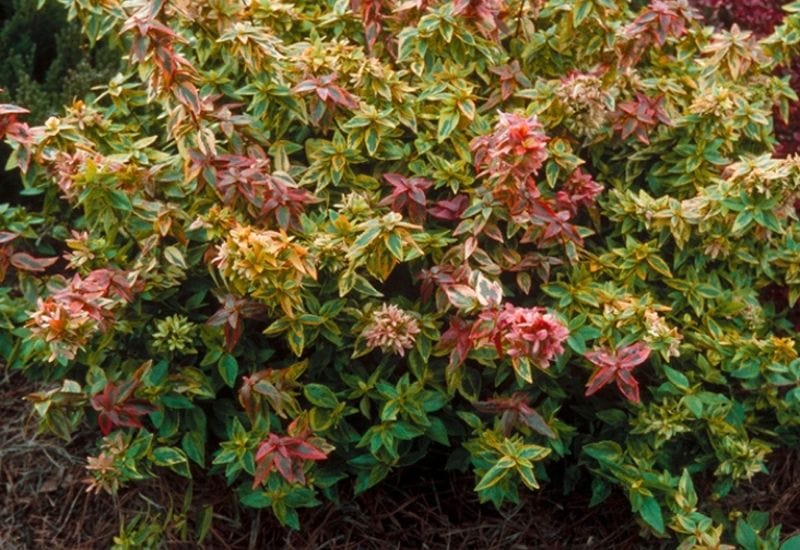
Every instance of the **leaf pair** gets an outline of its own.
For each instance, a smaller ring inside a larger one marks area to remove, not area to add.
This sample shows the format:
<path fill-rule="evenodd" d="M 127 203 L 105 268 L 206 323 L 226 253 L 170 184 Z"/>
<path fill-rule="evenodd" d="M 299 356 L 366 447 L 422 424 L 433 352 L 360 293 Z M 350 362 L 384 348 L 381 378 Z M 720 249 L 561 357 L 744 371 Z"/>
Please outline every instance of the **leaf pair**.
<path fill-rule="evenodd" d="M 140 417 L 152 412 L 156 409 L 145 401 L 133 398 L 133 394 L 139 383 L 134 380 L 124 382 L 119 386 L 112 382 L 108 382 L 102 392 L 92 397 L 91 402 L 92 407 L 98 412 L 98 423 L 103 435 L 108 435 L 114 427 L 126 427 L 139 428 L 143 427 Z"/>
<path fill-rule="evenodd" d="M 264 482 L 273 470 L 277 470 L 284 479 L 291 483 L 297 482 L 305 485 L 304 465 L 306 460 L 320 461 L 328 458 L 324 452 L 301 437 L 281 436 L 270 432 L 268 439 L 261 442 L 255 456 L 256 468 L 253 485 L 254 489 Z"/>
<path fill-rule="evenodd" d="M 648 345 L 642 341 L 628 346 L 615 351 L 605 348 L 593 350 L 584 355 L 588 360 L 598 367 L 587 383 L 585 395 L 589 397 L 614 380 L 625 398 L 634 403 L 640 403 L 640 393 L 638 383 L 632 374 L 632 369 L 647 360 L 651 351 Z"/>

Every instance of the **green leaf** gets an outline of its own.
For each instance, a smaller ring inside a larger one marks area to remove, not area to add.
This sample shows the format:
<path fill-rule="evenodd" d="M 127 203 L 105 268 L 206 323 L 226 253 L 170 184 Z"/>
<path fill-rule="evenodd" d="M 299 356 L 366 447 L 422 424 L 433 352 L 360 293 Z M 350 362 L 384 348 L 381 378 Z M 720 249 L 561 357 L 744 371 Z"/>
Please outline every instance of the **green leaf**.
<path fill-rule="evenodd" d="M 686 505 L 693 508 L 697 503 L 697 495 L 690 475 L 687 469 L 684 469 L 680 479 L 678 488 L 680 493 L 683 497 Z"/>
<path fill-rule="evenodd" d="M 351 249 L 351 253 L 348 254 L 348 256 L 352 255 L 352 251 L 354 250 L 367 248 L 372 242 L 375 239 L 379 236 L 381 232 L 381 228 L 378 226 L 372 226 L 365 231 L 355 240 Z"/>
<path fill-rule="evenodd" d="M 753 220 L 753 216 L 750 210 L 742 210 L 737 216 L 731 228 L 731 233 L 735 235 L 741 233 L 751 224 Z"/>
<path fill-rule="evenodd" d="M 680 372 L 668 366 L 664 366 L 664 370 L 667 377 L 670 382 L 680 389 L 687 390 L 689 387 L 689 381 L 687 377 Z"/>
<path fill-rule="evenodd" d="M 272 499 L 267 491 L 251 491 L 240 498 L 240 502 L 245 505 L 254 508 L 264 508 L 272 505 Z"/>
<path fill-rule="evenodd" d="M 218 370 L 220 375 L 227 386 L 234 387 L 239 370 L 238 363 L 235 357 L 229 353 L 224 353 L 218 362 Z"/>
<path fill-rule="evenodd" d="M 204 468 L 205 462 L 205 439 L 204 434 L 196 431 L 191 431 L 185 433 L 181 441 L 181 447 L 187 455 L 187 457 L 200 466 Z"/>
<path fill-rule="evenodd" d="M 187 269 L 187 265 L 184 258 L 183 254 L 178 247 L 174 246 L 169 246 L 164 249 L 164 258 L 171 264 L 182 269 Z"/>
<path fill-rule="evenodd" d="M 371 127 L 366 130 L 365 135 L 364 141 L 367 151 L 370 156 L 374 156 L 377 151 L 378 147 L 380 143 L 380 136 L 376 129 Z"/>
<path fill-rule="evenodd" d="M 589 504 L 590 508 L 598 505 L 608 498 L 612 492 L 610 485 L 606 482 L 598 478 L 594 478 L 592 481 L 592 495 Z"/>
<path fill-rule="evenodd" d="M 591 0 L 582 0 L 574 9 L 573 7 L 572 18 L 573 26 L 578 28 L 586 17 L 590 14 L 594 6 Z"/>
<path fill-rule="evenodd" d="M 386 465 L 382 463 L 377 463 L 367 472 L 359 473 L 356 482 L 354 490 L 356 495 L 360 494 L 372 487 L 384 479 L 390 471 L 390 468 Z"/>
<path fill-rule="evenodd" d="M 363 295 L 378 298 L 382 298 L 384 295 L 373 286 L 365 277 L 356 274 L 354 277 L 354 284 L 353 288 L 358 292 Z"/>
<path fill-rule="evenodd" d="M 705 298 L 712 299 L 717 298 L 723 293 L 720 289 L 714 286 L 707 284 L 699 284 L 695 286 L 695 291 L 700 295 Z"/>
<path fill-rule="evenodd" d="M 582 355 L 586 353 L 587 349 L 585 341 L 580 335 L 572 333 L 568 338 L 567 343 L 572 350 L 578 355 Z"/>
<path fill-rule="evenodd" d="M 622 456 L 622 448 L 616 442 L 608 441 L 602 441 L 584 446 L 583 451 L 603 464 L 616 465 L 620 460 Z"/>
<path fill-rule="evenodd" d="M 533 380 L 531 369 L 530 360 L 526 357 L 516 357 L 513 361 L 513 365 L 515 372 L 520 379 L 530 384 Z"/>
<path fill-rule="evenodd" d="M 339 403 L 334 393 L 325 385 L 315 383 L 305 384 L 303 390 L 304 394 L 310 403 L 319 407 L 327 408 L 331 409 L 336 407 Z"/>
<path fill-rule="evenodd" d="M 210 531 L 213 519 L 213 505 L 209 504 L 203 506 L 202 510 L 197 521 L 196 531 L 196 542 L 201 545 Z"/>
<path fill-rule="evenodd" d="M 440 114 L 437 132 L 437 140 L 440 144 L 450 136 L 457 126 L 460 119 L 460 116 L 458 112 L 451 109 L 445 109 Z"/>
<path fill-rule="evenodd" d="M 385 243 L 387 248 L 394 257 L 399 261 L 403 261 L 404 257 L 403 256 L 402 241 L 400 237 L 395 233 L 390 233 L 385 239 Z"/>
<path fill-rule="evenodd" d="M 745 550 L 758 550 L 758 542 L 759 538 L 757 532 L 746 522 L 741 517 L 737 522 L 735 532 L 735 537 L 738 544 Z"/>
<path fill-rule="evenodd" d="M 287 333 L 287 340 L 292 351 L 295 355 L 299 357 L 302 355 L 305 344 L 305 332 L 302 324 L 296 323 L 291 324 Z"/>
<path fill-rule="evenodd" d="M 126 212 L 132 211 L 132 205 L 128 196 L 124 192 L 116 190 L 109 190 L 108 196 L 110 204 L 114 209 Z"/>
<path fill-rule="evenodd" d="M 651 496 L 648 496 L 643 498 L 642 504 L 639 513 L 646 523 L 653 528 L 656 532 L 660 534 L 664 533 L 664 522 L 661 509 L 655 498 Z"/>
<path fill-rule="evenodd" d="M 781 545 L 779 550 L 800 550 L 800 535 L 795 535 L 784 541 Z"/>
<path fill-rule="evenodd" d="M 418 32 L 417 28 L 413 27 L 406 27 L 398 34 L 398 62 L 404 62 L 414 53 L 417 44 Z"/>
<path fill-rule="evenodd" d="M 539 488 L 539 484 L 535 477 L 533 467 L 525 465 L 520 465 L 517 467 L 517 471 L 524 484 L 531 490 L 535 490 Z"/>
<path fill-rule="evenodd" d="M 434 441 L 442 445 L 449 446 L 450 444 L 447 428 L 446 427 L 442 420 L 436 417 L 429 417 L 430 424 L 425 433 Z"/>
<path fill-rule="evenodd" d="M 185 453 L 180 449 L 172 447 L 158 447 L 153 450 L 153 464 L 160 466 L 167 467 L 184 477 L 190 478 L 191 476 L 188 465 L 188 459 Z"/>
<path fill-rule="evenodd" d="M 516 464 L 514 460 L 508 457 L 503 457 L 490 468 L 475 487 L 475 491 L 482 491 L 491 488 L 502 480 Z"/>
<path fill-rule="evenodd" d="M 653 255 L 647 256 L 647 262 L 650 267 L 657 272 L 665 277 L 672 278 L 672 274 L 667 264 L 661 257 Z"/>

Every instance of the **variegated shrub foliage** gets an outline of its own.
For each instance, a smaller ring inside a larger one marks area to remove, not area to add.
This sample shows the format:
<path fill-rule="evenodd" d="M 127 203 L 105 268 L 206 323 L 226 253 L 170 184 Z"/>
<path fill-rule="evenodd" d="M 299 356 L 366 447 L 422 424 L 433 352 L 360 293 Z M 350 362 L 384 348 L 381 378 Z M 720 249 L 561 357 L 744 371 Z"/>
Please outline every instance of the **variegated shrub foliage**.
<path fill-rule="evenodd" d="M 800 430 L 800 373 L 793 306 L 800 295 L 800 232 L 794 205 L 800 185 L 800 159 L 774 159 L 773 118 L 785 114 L 795 94 L 775 69 L 798 53 L 798 6 L 775 34 L 760 41 L 738 28 L 714 31 L 684 0 L 67 0 L 62 0 L 92 41 L 110 36 L 127 50 L 128 69 L 87 101 L 77 101 L 40 127 L 27 127 L 22 110 L 4 105 L 0 129 L 15 149 L 12 161 L 23 173 L 28 207 L 0 207 L 1 355 L 11 367 L 47 384 L 29 399 L 46 427 L 67 438 L 80 427 L 96 426 L 102 437 L 88 467 L 93 489 L 110 491 L 168 468 L 187 477 L 202 468 L 224 477 L 246 506 L 270 507 L 282 522 L 298 528 L 297 508 L 315 505 L 353 483 L 357 494 L 430 454 L 449 454 L 448 467 L 473 470 L 479 498 L 500 506 L 557 475 L 567 491 L 590 480 L 595 504 L 615 489 L 626 493 L 645 533 L 681 539 L 685 547 L 715 548 L 734 537 L 727 514 L 716 502 L 742 480 L 768 473 L 764 462 L 774 450 L 797 447 Z"/>

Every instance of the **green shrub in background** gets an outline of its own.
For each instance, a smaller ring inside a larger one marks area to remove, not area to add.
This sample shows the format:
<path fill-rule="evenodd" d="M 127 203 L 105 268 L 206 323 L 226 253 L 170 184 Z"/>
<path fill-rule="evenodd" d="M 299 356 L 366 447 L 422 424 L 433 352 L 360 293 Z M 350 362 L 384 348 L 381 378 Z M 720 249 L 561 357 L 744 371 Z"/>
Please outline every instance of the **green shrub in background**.
<path fill-rule="evenodd" d="M 58 114 L 64 105 L 77 98 L 82 98 L 93 86 L 107 82 L 120 68 L 120 54 L 103 42 L 90 49 L 88 41 L 80 32 L 80 25 L 76 22 L 67 22 L 65 8 L 54 3 L 49 3 L 37 8 L 37 2 L 30 0 L 0 0 L 0 46 L 5 54 L 0 61 L 0 85 L 9 101 L 25 106 L 31 111 L 30 120 L 41 123 L 50 115 Z"/>
<path fill-rule="evenodd" d="M 44 426 L 67 438 L 82 425 L 98 425 L 98 452 L 88 462 L 93 489 L 109 491 L 169 469 L 190 478 L 199 467 L 225 477 L 244 505 L 270 508 L 282 522 L 299 529 L 297 509 L 337 499 L 344 484 L 366 492 L 394 469 L 410 466 L 437 447 L 451 450 L 448 467 L 473 470 L 479 499 L 501 506 L 557 476 L 568 491 L 591 478 L 594 505 L 616 488 L 626 493 L 644 531 L 657 538 L 677 537 L 685 548 L 717 548 L 734 540 L 746 548 L 779 546 L 781 530 L 757 513 L 742 518 L 716 503 L 739 482 L 768 473 L 764 461 L 775 449 L 798 448 L 800 361 L 788 310 L 800 294 L 796 201 L 800 169 L 797 158 L 773 159 L 772 106 L 785 112 L 794 92 L 772 69 L 796 55 L 800 3 L 791 4 L 786 25 L 760 43 L 748 32 L 706 29 L 685 1 L 348 0 L 322 1 L 63 0 L 92 41 L 113 33 L 130 47 L 130 71 L 112 80 L 94 105 L 76 103 L 43 126 L 30 128 L 6 105 L 3 125 L 30 195 L 40 194 L 41 212 L 6 206 L 0 213 L 4 278 L 0 351 L 9 365 L 51 386 L 29 397 Z M 694 488 L 698 479 L 713 480 L 706 491 Z"/>

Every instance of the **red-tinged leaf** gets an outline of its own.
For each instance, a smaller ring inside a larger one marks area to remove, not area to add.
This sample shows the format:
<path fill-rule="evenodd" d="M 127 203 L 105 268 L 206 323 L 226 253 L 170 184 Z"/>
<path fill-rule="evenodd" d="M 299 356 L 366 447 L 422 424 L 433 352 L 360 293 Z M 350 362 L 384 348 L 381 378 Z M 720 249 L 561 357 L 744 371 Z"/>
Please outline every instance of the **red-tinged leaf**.
<path fill-rule="evenodd" d="M 133 417 L 137 417 L 146 415 L 152 412 L 156 409 L 152 405 L 143 402 L 137 401 L 125 405 L 122 410 L 124 413 Z"/>
<path fill-rule="evenodd" d="M 266 462 L 258 463 L 255 471 L 253 480 L 252 489 L 257 489 L 260 485 L 266 481 L 272 469 L 272 461 Z"/>
<path fill-rule="evenodd" d="M 328 89 L 331 100 L 335 103 L 351 110 L 357 109 L 359 104 L 358 98 L 338 86 L 330 86 Z"/>
<path fill-rule="evenodd" d="M 293 92 L 298 93 L 306 93 L 312 91 L 316 89 L 318 85 L 315 79 L 308 79 L 297 84 L 292 90 Z"/>
<path fill-rule="evenodd" d="M 272 454 L 276 450 L 276 446 L 272 442 L 272 434 L 269 440 L 263 442 L 259 447 L 257 452 L 255 456 L 255 461 L 260 462 L 264 460 Z"/>
<path fill-rule="evenodd" d="M 520 410 L 519 418 L 522 423 L 538 433 L 554 440 L 557 436 L 544 419 L 536 410 L 528 406 L 524 406 Z"/>
<path fill-rule="evenodd" d="M 304 485 L 306 484 L 305 472 L 304 471 L 303 464 L 299 462 L 293 462 L 293 475 L 297 483 Z"/>
<path fill-rule="evenodd" d="M 530 397 L 524 392 L 516 392 L 512 396 L 492 399 L 485 401 L 474 402 L 474 407 L 479 411 L 484 413 L 495 414 L 503 413 L 504 435 L 510 435 L 510 428 L 515 424 L 521 424 L 541 434 L 551 438 L 557 437 L 542 416 L 528 404 Z"/>
<path fill-rule="evenodd" d="M 225 307 L 223 307 L 215 312 L 206 322 L 210 326 L 218 327 L 223 325 L 228 324 L 229 320 L 232 315 L 231 310 Z"/>
<path fill-rule="evenodd" d="M 130 416 L 122 414 L 119 416 L 118 425 L 123 427 L 140 428 L 144 427 L 139 419 L 133 416 Z"/>
<path fill-rule="evenodd" d="M 109 417 L 101 414 L 98 418 L 98 422 L 101 432 L 104 436 L 108 435 L 111 431 L 113 427 L 113 423 Z"/>
<path fill-rule="evenodd" d="M 146 59 L 148 48 L 149 50 L 150 40 L 145 36 L 138 35 L 133 37 L 132 41 L 131 52 L 133 58 L 138 62 L 142 62 Z"/>
<path fill-rule="evenodd" d="M 468 196 L 464 195 L 458 195 L 451 199 L 438 201 L 432 206 L 428 208 L 428 213 L 435 218 L 447 221 L 454 221 L 460 219 L 461 215 L 467 207 L 469 202 Z"/>
<path fill-rule="evenodd" d="M 605 349 L 594 350 L 585 354 L 585 357 L 600 368 L 594 373 L 587 384 L 586 396 L 591 395 L 614 379 L 619 389 L 628 400 L 635 403 L 640 403 L 639 386 L 631 372 L 634 367 L 644 362 L 649 356 L 650 350 L 646 343 L 638 342 L 613 352 Z"/>
<path fill-rule="evenodd" d="M 5 231 L 0 231 L 0 244 L 4 244 L 12 241 L 17 238 L 19 234 L 11 232 Z"/>
<path fill-rule="evenodd" d="M 159 47 L 155 48 L 153 58 L 155 61 L 161 72 L 161 78 L 163 79 L 164 87 L 168 89 L 171 87 L 175 76 L 178 70 L 178 62 L 174 52 L 171 47 Z"/>
<path fill-rule="evenodd" d="M 290 447 L 290 454 L 301 459 L 314 460 L 325 460 L 328 456 L 323 452 L 309 443 L 299 440 L 298 442 Z"/>
<path fill-rule="evenodd" d="M 113 397 L 113 403 L 122 403 L 128 400 L 132 395 L 138 385 L 137 380 L 128 380 L 115 387 L 112 386 L 111 394 Z"/>
<path fill-rule="evenodd" d="M 442 335 L 439 342 L 438 348 L 445 351 L 449 350 L 451 351 L 448 369 L 453 370 L 461 366 L 466 359 L 472 347 L 473 341 L 471 336 L 472 330 L 472 324 L 454 316 L 450 318 L 450 326 Z"/>
<path fill-rule="evenodd" d="M 29 113 L 29 110 L 12 104 L 0 104 L 0 115 L 21 114 L 25 114 Z"/>
<path fill-rule="evenodd" d="M 407 178 L 399 174 L 393 173 L 385 173 L 384 180 L 392 186 L 392 190 L 391 195 L 381 200 L 379 204 L 383 206 L 390 206 L 394 211 L 404 213 L 415 223 L 419 223 L 423 222 L 426 214 L 425 206 L 427 201 L 425 191 L 433 185 L 433 182 L 424 178 L 417 177 Z"/>
<path fill-rule="evenodd" d="M 101 417 L 107 418 L 112 424 L 117 426 L 121 425 L 120 416 L 117 411 L 113 410 L 108 410 L 110 411 L 105 411 L 101 413 Z"/>
<path fill-rule="evenodd" d="M 406 186 L 406 178 L 400 174 L 394 173 L 384 173 L 383 177 L 385 181 L 395 188 L 404 189 Z"/>
<path fill-rule="evenodd" d="M 618 370 L 616 373 L 616 382 L 617 386 L 625 398 L 634 403 L 639 404 L 640 400 L 639 386 L 638 383 L 629 370 Z"/>
<path fill-rule="evenodd" d="M 273 453 L 272 458 L 273 463 L 278 472 L 289 482 L 291 483 L 295 481 L 292 460 L 290 457 L 284 456 L 279 452 L 277 453 Z"/>
<path fill-rule="evenodd" d="M 472 256 L 472 255 L 478 247 L 478 240 L 473 236 L 469 236 L 466 240 L 464 244 L 464 258 L 465 260 Z"/>
<path fill-rule="evenodd" d="M 178 101 L 188 108 L 191 113 L 196 116 L 201 112 L 201 102 L 198 91 L 192 82 L 184 80 L 172 86 L 173 92 Z"/>
<path fill-rule="evenodd" d="M 243 383 L 238 393 L 238 398 L 240 403 L 245 410 L 246 413 L 249 418 L 253 418 L 255 411 L 253 396 L 253 385 L 252 385 L 249 377 L 243 376 Z"/>
<path fill-rule="evenodd" d="M 36 258 L 24 252 L 19 252 L 12 255 L 9 262 L 16 268 L 24 271 L 37 272 L 43 272 L 58 261 L 58 257 L 40 258 Z"/>
<path fill-rule="evenodd" d="M 615 378 L 615 370 L 611 367 L 604 367 L 597 370 L 590 378 L 586 386 L 586 390 L 585 394 L 587 397 L 592 395 L 609 383 Z"/>
<path fill-rule="evenodd" d="M 244 324 L 241 322 L 237 322 L 235 326 L 231 328 L 230 324 L 226 324 L 224 328 L 224 335 L 226 351 L 231 352 L 234 350 L 244 331 Z"/>
<path fill-rule="evenodd" d="M 222 307 L 213 314 L 206 322 L 210 326 L 224 326 L 224 333 L 226 348 L 229 352 L 235 348 L 244 330 L 244 324 L 241 318 L 246 318 L 251 319 L 259 317 L 267 309 L 263 305 L 247 299 L 238 298 L 232 294 L 228 294 L 218 298 Z"/>
<path fill-rule="evenodd" d="M 651 352 L 649 346 L 643 342 L 637 342 L 618 351 L 617 356 L 620 368 L 626 369 L 630 369 L 646 361 Z"/>
<path fill-rule="evenodd" d="M 601 349 L 588 352 L 583 356 L 598 367 L 613 367 L 615 363 L 615 359 L 611 353 L 605 349 Z"/>
<path fill-rule="evenodd" d="M 478 401 L 473 403 L 474 408 L 480 412 L 491 414 L 497 414 L 509 409 L 504 400 L 498 399 L 493 399 L 485 401 Z"/>
<path fill-rule="evenodd" d="M 637 129 L 637 121 L 634 119 L 628 119 L 621 127 L 621 135 L 622 139 L 626 139 L 632 135 Z"/>
<path fill-rule="evenodd" d="M 261 443 L 255 457 L 257 465 L 257 474 L 254 480 L 254 488 L 265 480 L 273 467 L 290 483 L 296 482 L 305 484 L 305 477 L 303 471 L 303 460 L 325 460 L 328 455 L 301 437 L 279 436 L 271 432 L 268 438 Z"/>
<path fill-rule="evenodd" d="M 156 410 L 152 405 L 144 401 L 132 399 L 133 392 L 139 384 L 135 379 L 125 382 L 118 386 L 112 382 L 108 382 L 101 393 L 94 395 L 89 402 L 98 413 L 98 424 L 103 434 L 107 435 L 113 427 L 126 427 L 139 428 L 144 427 L 139 417 L 146 415 Z"/>

